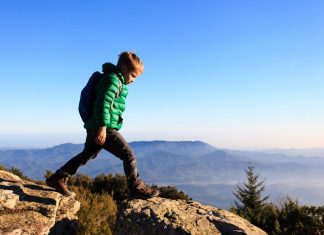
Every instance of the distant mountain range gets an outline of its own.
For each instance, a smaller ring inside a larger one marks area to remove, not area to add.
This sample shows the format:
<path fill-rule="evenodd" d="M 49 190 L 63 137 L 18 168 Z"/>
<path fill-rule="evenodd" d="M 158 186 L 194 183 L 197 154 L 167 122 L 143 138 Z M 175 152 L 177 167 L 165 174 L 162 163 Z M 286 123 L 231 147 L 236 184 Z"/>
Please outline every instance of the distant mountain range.
<path fill-rule="evenodd" d="M 324 205 L 324 157 L 303 157 L 300 153 L 293 157 L 291 151 L 288 155 L 275 150 L 263 152 L 226 150 L 216 148 L 206 143 L 198 141 L 141 141 L 129 143 L 137 157 L 139 171 L 142 178 L 149 183 L 163 185 L 174 185 L 188 194 L 195 200 L 223 208 L 228 208 L 233 202 L 234 198 L 232 193 L 236 185 L 245 182 L 246 178 L 244 170 L 250 163 L 255 167 L 255 171 L 260 174 L 260 179 L 266 179 L 265 183 L 266 187 L 265 193 L 274 201 L 286 195 L 299 199 L 300 202 L 315 205 Z M 13 167 L 19 168 L 30 178 L 42 180 L 46 170 L 54 171 L 72 157 L 82 151 L 84 145 L 78 144 L 63 144 L 49 148 L 38 149 L 0 150 L 0 164 L 8 168 Z M 122 163 L 119 159 L 103 150 L 96 159 L 89 161 L 87 165 L 80 168 L 80 172 L 94 177 L 101 173 L 112 173 L 123 172 Z M 321 156 L 319 153 L 314 156 Z"/>

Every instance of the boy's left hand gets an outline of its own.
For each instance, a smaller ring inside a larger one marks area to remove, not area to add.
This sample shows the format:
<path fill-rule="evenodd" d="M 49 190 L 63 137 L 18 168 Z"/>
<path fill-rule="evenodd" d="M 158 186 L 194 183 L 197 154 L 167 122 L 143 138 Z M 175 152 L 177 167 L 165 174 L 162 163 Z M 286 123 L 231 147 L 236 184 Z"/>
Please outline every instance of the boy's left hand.
<path fill-rule="evenodd" d="M 98 145 L 103 145 L 105 143 L 106 139 L 106 128 L 104 125 L 103 127 L 99 127 L 98 133 L 96 138 L 95 141 Z"/>

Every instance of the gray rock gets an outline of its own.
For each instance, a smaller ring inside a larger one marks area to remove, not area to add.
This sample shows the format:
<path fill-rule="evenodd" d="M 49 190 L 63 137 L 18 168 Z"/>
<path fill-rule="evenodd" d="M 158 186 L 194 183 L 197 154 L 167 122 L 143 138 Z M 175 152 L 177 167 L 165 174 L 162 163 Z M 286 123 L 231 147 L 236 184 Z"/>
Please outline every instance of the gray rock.
<path fill-rule="evenodd" d="M 32 182 L 23 180 L 16 176 L 8 172 L 0 170 L 0 234 L 7 235 L 26 235 L 61 234 L 68 235 L 76 233 L 75 222 L 77 219 L 76 213 L 80 208 L 80 203 L 73 198 L 75 197 L 65 197 L 46 186 Z"/>
<path fill-rule="evenodd" d="M 236 215 L 225 210 L 203 205 L 197 202 L 188 202 L 184 200 L 172 200 L 161 198 L 153 198 L 148 200 L 134 199 L 136 200 L 123 201 L 119 208 L 114 235 L 187 235 L 231 234 L 262 235 L 266 235 L 266 233 L 250 223 L 246 220 Z"/>

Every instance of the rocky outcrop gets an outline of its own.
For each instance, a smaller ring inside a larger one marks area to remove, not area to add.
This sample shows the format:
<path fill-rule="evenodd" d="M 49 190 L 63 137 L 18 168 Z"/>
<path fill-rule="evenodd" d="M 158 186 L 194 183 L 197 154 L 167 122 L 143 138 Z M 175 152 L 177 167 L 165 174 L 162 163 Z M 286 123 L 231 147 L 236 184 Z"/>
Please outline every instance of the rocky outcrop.
<path fill-rule="evenodd" d="M 123 201 L 120 205 L 115 228 L 114 235 L 206 235 L 229 234 L 266 235 L 266 233 L 242 218 L 227 211 L 209 206 L 203 205 L 197 202 L 181 200 L 173 200 L 161 198 L 154 198 L 146 200 L 136 199 Z M 72 235 L 76 234 L 76 214 L 80 207 L 80 203 L 72 197 L 64 197 L 47 186 L 24 180 L 8 172 L 0 170 L 0 235 L 41 235 L 45 234 L 54 235 Z"/>
<path fill-rule="evenodd" d="M 61 234 L 68 235 L 76 233 L 75 220 L 77 219 L 76 214 L 80 207 L 80 203 L 74 199 L 74 196 L 70 197 L 64 197 L 47 186 L 28 181 L 23 180 L 16 176 L 8 172 L 0 170 L 0 234 L 7 235 L 26 235 Z"/>
<path fill-rule="evenodd" d="M 196 202 L 189 202 L 182 200 L 172 200 L 161 198 L 151 198 L 153 199 L 143 200 L 140 199 L 125 201 L 120 205 L 119 212 L 116 223 L 116 227 L 114 235 L 172 235 L 208 235 L 227 234 L 266 235 L 266 233 L 253 225 L 246 220 L 225 210 L 215 208 L 210 206 L 206 206 Z"/>

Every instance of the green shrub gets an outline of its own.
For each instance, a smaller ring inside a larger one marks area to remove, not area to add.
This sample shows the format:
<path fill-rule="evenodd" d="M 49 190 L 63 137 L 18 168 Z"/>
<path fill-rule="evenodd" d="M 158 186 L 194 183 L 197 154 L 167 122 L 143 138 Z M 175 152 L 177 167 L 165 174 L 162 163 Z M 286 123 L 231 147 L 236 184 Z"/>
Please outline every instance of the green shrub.
<path fill-rule="evenodd" d="M 77 174 L 72 177 L 69 178 L 68 184 L 70 185 L 77 186 L 81 186 L 85 188 L 92 189 L 93 185 L 93 178 L 90 176 L 83 174 Z"/>
<path fill-rule="evenodd" d="M 95 177 L 92 190 L 95 193 L 106 192 L 113 196 L 114 200 L 118 202 L 122 201 L 123 200 L 128 197 L 129 193 L 127 184 L 127 180 L 125 176 L 118 173 L 114 175 L 110 174 L 106 175 L 105 174 L 101 174 L 96 177 Z"/>
<path fill-rule="evenodd" d="M 9 171 L 2 165 L 0 165 L 0 170 L 7 171 Z"/>
<path fill-rule="evenodd" d="M 181 199 L 186 200 L 188 201 L 193 199 L 187 195 L 182 191 L 180 191 L 174 186 L 160 186 L 154 185 L 151 187 L 158 189 L 160 192 L 159 198 L 160 197 L 171 199 Z"/>
<path fill-rule="evenodd" d="M 71 186 L 71 190 L 76 193 L 76 199 L 81 203 L 81 207 L 77 214 L 78 218 L 78 234 L 83 235 L 94 235 L 92 234 L 101 235 L 112 235 L 117 212 L 117 206 L 115 202 L 111 196 L 107 193 L 92 193 L 89 189 L 82 186 Z"/>
<path fill-rule="evenodd" d="M 10 172 L 15 175 L 16 175 L 22 179 L 25 180 L 31 180 L 31 179 L 24 175 L 21 169 L 13 167 L 12 166 L 9 170 L 9 172 Z"/>

